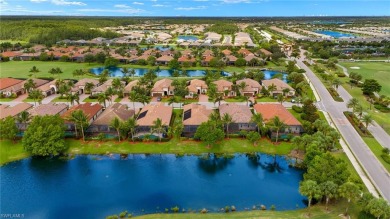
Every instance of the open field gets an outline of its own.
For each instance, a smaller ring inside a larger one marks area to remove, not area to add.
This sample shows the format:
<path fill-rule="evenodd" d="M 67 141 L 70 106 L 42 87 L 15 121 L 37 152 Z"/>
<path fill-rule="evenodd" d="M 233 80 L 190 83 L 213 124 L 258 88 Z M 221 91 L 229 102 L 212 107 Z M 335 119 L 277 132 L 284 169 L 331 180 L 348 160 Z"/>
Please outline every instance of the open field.
<path fill-rule="evenodd" d="M 203 219 L 226 218 L 233 218 L 237 219 L 242 218 L 255 218 L 270 219 L 268 218 L 277 219 L 304 219 L 308 218 L 317 219 L 335 219 L 344 218 L 339 216 L 344 212 L 347 205 L 346 201 L 341 200 L 334 204 L 330 204 L 329 208 L 329 212 L 326 210 L 324 205 L 320 204 L 314 205 L 310 210 L 310 216 L 309 218 L 307 209 L 303 209 L 287 211 L 272 211 L 268 210 L 264 211 L 257 210 L 251 211 L 246 211 L 226 213 L 209 213 L 205 214 L 195 213 L 188 213 L 166 214 L 154 214 L 139 216 L 135 218 L 139 219 L 166 219 L 164 218 L 181 219 L 188 218 L 195 219 L 199 218 Z M 351 218 L 358 218 L 360 208 L 354 204 L 350 206 L 349 213 Z"/>
<path fill-rule="evenodd" d="M 365 79 L 376 79 L 382 86 L 382 91 L 379 93 L 381 94 L 390 96 L 390 63 L 382 62 L 344 62 L 339 64 L 347 68 L 349 73 L 351 72 L 355 72 L 361 74 L 363 77 L 363 82 L 364 80 Z M 351 69 L 351 67 L 358 67 L 361 69 Z"/>

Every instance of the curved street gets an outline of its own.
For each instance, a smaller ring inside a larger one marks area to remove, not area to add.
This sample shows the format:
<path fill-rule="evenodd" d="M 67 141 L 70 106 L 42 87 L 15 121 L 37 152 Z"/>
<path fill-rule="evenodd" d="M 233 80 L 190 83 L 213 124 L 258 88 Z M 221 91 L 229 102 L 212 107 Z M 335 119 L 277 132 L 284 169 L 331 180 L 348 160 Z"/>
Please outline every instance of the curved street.
<path fill-rule="evenodd" d="M 315 88 L 321 99 L 321 101 L 317 103 L 321 110 L 328 112 L 335 125 L 357 159 L 381 195 L 388 201 L 390 201 L 390 175 L 371 151 L 363 140 L 344 115 L 343 112 L 348 110 L 346 106 L 345 102 L 335 102 L 326 88 L 319 79 L 303 62 L 305 59 L 302 54 L 300 58 L 296 60 L 298 66 L 306 71 L 306 74 L 312 84 Z"/>

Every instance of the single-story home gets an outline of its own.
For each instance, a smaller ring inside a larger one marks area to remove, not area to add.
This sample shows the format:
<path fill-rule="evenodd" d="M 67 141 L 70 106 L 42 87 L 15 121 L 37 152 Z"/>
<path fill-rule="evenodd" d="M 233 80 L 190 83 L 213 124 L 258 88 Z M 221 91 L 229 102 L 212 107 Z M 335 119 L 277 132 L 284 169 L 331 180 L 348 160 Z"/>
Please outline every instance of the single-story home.
<path fill-rule="evenodd" d="M 209 118 L 209 117 L 213 110 L 211 109 L 207 109 L 206 106 L 192 103 L 193 104 L 190 104 L 184 105 L 183 110 L 183 115 L 182 117 L 184 129 L 183 130 L 182 135 L 188 137 L 193 137 L 197 129 L 203 122 L 207 122 Z"/>
<path fill-rule="evenodd" d="M 90 83 L 94 85 L 92 89 L 93 89 L 99 85 L 99 80 L 95 79 L 87 78 L 85 78 L 80 80 L 76 83 L 74 85 L 71 89 L 72 94 L 73 93 L 77 93 L 81 94 L 85 93 L 85 88 L 86 84 Z"/>
<path fill-rule="evenodd" d="M 263 79 L 262 84 L 266 89 L 269 89 L 270 86 L 275 86 L 275 90 L 274 90 L 269 93 L 273 96 L 277 96 L 280 94 L 282 94 L 283 96 L 284 92 L 283 91 L 288 89 L 288 92 L 285 93 L 285 96 L 294 96 L 295 94 L 295 90 L 289 85 L 283 81 L 277 78 L 273 78 L 275 79 L 265 80 L 264 81 Z"/>
<path fill-rule="evenodd" d="M 222 93 L 225 96 L 236 96 L 236 92 L 233 89 L 233 83 L 224 79 L 222 79 L 212 82 L 213 83 L 216 85 L 217 91 L 218 93 Z"/>
<path fill-rule="evenodd" d="M 29 103 L 20 103 L 13 106 L 8 105 L 4 104 L 0 105 L 0 119 L 3 119 L 9 116 L 16 118 L 20 113 L 29 109 L 32 107 L 33 107 L 33 105 Z"/>
<path fill-rule="evenodd" d="M 258 82 L 252 79 L 246 78 L 247 79 L 238 80 L 236 81 L 236 85 L 239 86 L 244 83 L 246 85 L 244 89 L 242 89 L 240 88 L 239 90 L 242 96 L 254 96 L 256 95 L 261 91 L 262 87 Z"/>
<path fill-rule="evenodd" d="M 206 94 L 207 92 L 208 87 L 205 81 L 197 79 L 193 79 L 188 82 L 188 86 L 187 87 L 189 91 L 189 94 L 185 97 L 188 98 L 193 98 L 195 94 Z"/>
<path fill-rule="evenodd" d="M 151 104 L 144 106 L 138 115 L 137 120 L 138 125 L 137 130 L 138 136 L 141 136 L 145 134 L 150 134 L 153 129 L 154 123 L 158 118 L 162 120 L 162 123 L 166 130 L 167 131 L 171 121 L 173 110 L 173 108 L 169 106 L 165 106 L 164 103 L 159 103 L 155 104 Z M 156 132 L 152 134 L 156 135 Z"/>
<path fill-rule="evenodd" d="M 256 124 L 251 122 L 252 116 L 253 115 L 250 109 L 247 105 L 241 105 L 233 103 L 228 103 L 224 104 L 219 105 L 219 111 L 221 118 L 226 114 L 230 115 L 232 117 L 232 121 L 233 121 L 229 126 L 229 132 L 232 133 L 238 132 L 242 130 L 251 131 L 257 130 L 256 129 Z"/>
<path fill-rule="evenodd" d="M 99 104 L 95 103 L 86 103 L 82 104 L 76 105 L 72 107 L 66 112 L 61 116 L 64 120 L 67 132 L 74 132 L 75 130 L 75 126 L 74 122 L 70 121 L 69 119 L 74 111 L 79 110 L 83 111 L 84 113 L 87 117 L 88 122 L 88 126 L 95 120 L 96 120 L 99 115 L 103 112 L 103 106 Z"/>
<path fill-rule="evenodd" d="M 31 116 L 35 116 L 54 115 L 61 115 L 65 113 L 68 109 L 69 107 L 67 104 L 63 103 L 55 103 L 49 102 L 51 103 L 44 104 L 40 104 L 40 105 L 28 110 Z"/>
<path fill-rule="evenodd" d="M 17 95 L 17 96 L 22 94 L 25 92 L 24 89 L 24 81 L 22 80 L 11 78 L 0 78 L 0 93 L 5 96 L 8 97 L 9 97 L 13 94 Z"/>
<path fill-rule="evenodd" d="M 153 87 L 151 91 L 152 98 L 153 97 L 171 96 L 174 95 L 174 88 L 172 85 L 173 80 L 165 78 L 156 82 Z"/>

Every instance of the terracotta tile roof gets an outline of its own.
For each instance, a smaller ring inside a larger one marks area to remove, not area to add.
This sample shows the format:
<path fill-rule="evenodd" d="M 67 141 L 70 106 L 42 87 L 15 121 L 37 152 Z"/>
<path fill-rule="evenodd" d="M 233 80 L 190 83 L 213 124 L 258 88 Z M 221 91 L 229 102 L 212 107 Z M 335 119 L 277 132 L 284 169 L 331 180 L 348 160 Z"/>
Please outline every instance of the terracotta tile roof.
<path fill-rule="evenodd" d="M 75 82 L 74 87 L 83 86 L 84 86 L 88 83 L 92 83 L 96 86 L 98 83 L 99 85 L 99 80 L 90 78 L 83 78 L 85 79 L 80 79 L 76 84 Z"/>
<path fill-rule="evenodd" d="M 253 54 L 250 54 L 246 56 L 245 57 L 244 59 L 248 62 L 252 60 L 252 59 L 256 59 L 259 60 L 261 59 L 257 57 Z"/>
<path fill-rule="evenodd" d="M 220 92 L 224 92 L 226 90 L 232 90 L 232 87 L 233 83 L 229 81 L 222 79 L 212 82 L 217 86 L 217 91 Z"/>
<path fill-rule="evenodd" d="M 162 124 L 165 126 L 169 126 L 172 115 L 173 109 L 169 106 L 165 106 L 164 103 L 159 103 L 154 105 L 150 104 L 143 107 L 138 116 L 137 121 L 138 125 L 141 126 L 153 126 L 153 122 L 158 118 L 162 119 Z"/>
<path fill-rule="evenodd" d="M 203 62 L 209 62 L 214 58 L 216 57 L 209 55 L 211 56 L 205 56 L 203 60 Z"/>
<path fill-rule="evenodd" d="M 99 104 L 95 103 L 86 103 L 82 104 L 76 105 L 72 107 L 66 112 L 61 116 L 65 120 L 71 116 L 72 112 L 78 110 L 82 110 L 87 116 L 88 120 L 91 120 L 97 113 L 103 109 L 103 106 Z"/>
<path fill-rule="evenodd" d="M 51 81 L 47 80 L 32 78 L 34 79 L 32 79 L 35 85 L 35 88 L 39 87 L 45 84 L 50 82 Z M 23 84 L 23 87 L 24 85 L 27 81 L 26 79 Z"/>
<path fill-rule="evenodd" d="M 273 53 L 265 49 L 261 48 L 260 51 L 262 53 L 266 56 L 271 56 L 272 54 Z"/>
<path fill-rule="evenodd" d="M 20 103 L 12 107 L 8 105 L 4 105 L 4 106 L 0 108 L 0 119 L 1 119 L 5 118 L 9 116 L 14 117 L 18 115 L 22 112 L 25 111 L 33 106 L 32 104 L 26 103 Z"/>
<path fill-rule="evenodd" d="M 197 60 L 195 58 L 191 56 L 189 57 L 186 55 L 184 55 L 179 58 L 178 59 L 179 62 L 194 62 Z"/>
<path fill-rule="evenodd" d="M 16 85 L 17 84 L 21 83 L 24 81 L 22 80 L 11 78 L 0 78 L 0 90 L 6 89 Z"/>
<path fill-rule="evenodd" d="M 198 91 L 197 87 L 200 87 L 202 89 L 207 89 L 208 87 L 205 81 L 197 79 L 193 79 L 189 81 L 191 82 L 190 83 L 187 87 L 190 92 L 196 92 Z"/>
<path fill-rule="evenodd" d="M 134 80 L 130 82 L 124 87 L 124 92 L 127 93 L 131 92 L 133 87 L 137 85 L 139 81 L 138 80 Z"/>
<path fill-rule="evenodd" d="M 231 54 L 232 52 L 229 50 L 226 49 L 221 52 L 226 56 Z"/>
<path fill-rule="evenodd" d="M 221 104 L 219 107 L 219 112 L 221 117 L 226 113 L 230 115 L 232 117 L 233 123 L 250 123 L 252 116 L 253 115 L 249 107 L 245 105 L 240 105 L 232 103 L 228 103 L 224 104 Z"/>
<path fill-rule="evenodd" d="M 174 59 L 172 56 L 166 55 L 164 55 L 156 59 L 156 61 L 163 62 L 168 62 Z"/>
<path fill-rule="evenodd" d="M 45 92 L 49 90 L 53 87 L 56 87 L 56 81 L 58 80 L 55 80 L 51 81 L 48 83 L 42 85 L 37 88 L 37 89 L 43 91 L 41 92 Z"/>
<path fill-rule="evenodd" d="M 237 61 L 237 57 L 236 57 L 232 55 L 227 55 L 226 58 L 228 58 L 229 61 L 233 62 Z"/>
<path fill-rule="evenodd" d="M 237 52 L 240 54 L 242 54 L 246 56 L 250 54 L 254 54 L 253 53 L 246 49 L 242 49 L 244 48 L 241 49 Z"/>
<path fill-rule="evenodd" d="M 3 52 L 2 55 L 2 56 L 7 57 L 16 57 L 21 55 L 23 53 L 20 51 L 5 51 L 7 52 Z"/>
<path fill-rule="evenodd" d="M 92 89 L 92 92 L 105 92 L 108 88 L 112 86 L 113 79 L 110 79 L 108 80 L 99 86 Z"/>
<path fill-rule="evenodd" d="M 252 79 L 247 78 L 245 79 L 244 79 L 236 81 L 237 86 L 238 85 L 243 82 L 245 82 L 246 86 L 244 90 L 245 92 L 250 91 L 250 92 L 255 91 L 253 88 L 258 88 L 260 90 L 262 87 L 258 82 Z"/>
<path fill-rule="evenodd" d="M 269 121 L 276 116 L 278 116 L 285 124 L 290 126 L 295 125 L 301 125 L 301 124 L 284 106 L 278 103 L 273 104 L 267 103 L 263 103 L 259 104 L 255 104 L 254 107 L 257 113 L 261 113 L 265 122 Z"/>
<path fill-rule="evenodd" d="M 50 103 L 46 104 L 42 104 L 27 111 L 29 112 L 31 116 L 35 116 L 40 115 L 38 116 L 51 115 L 55 115 L 59 114 L 67 109 L 68 109 L 68 105 L 64 103 Z"/>
<path fill-rule="evenodd" d="M 153 87 L 151 91 L 154 92 L 158 92 L 163 91 L 164 88 L 169 88 L 167 89 L 172 90 L 175 88 L 171 85 L 173 81 L 173 80 L 165 78 L 166 79 L 162 79 L 156 82 Z"/>
<path fill-rule="evenodd" d="M 209 50 L 205 50 L 202 54 L 202 56 L 213 56 L 213 51 Z"/>
<path fill-rule="evenodd" d="M 207 109 L 206 106 L 192 103 L 193 104 L 184 105 L 183 110 L 183 125 L 199 125 L 204 122 L 207 122 L 209 118 L 209 115 L 214 111 L 211 109 Z"/>
<path fill-rule="evenodd" d="M 265 80 L 262 81 L 263 86 L 268 87 L 273 84 L 276 86 L 276 91 L 281 91 L 286 88 L 287 88 L 291 91 L 295 90 L 289 85 L 283 81 L 277 78 L 273 78 L 275 79 Z"/>
<path fill-rule="evenodd" d="M 130 109 L 128 109 L 127 105 L 118 103 L 115 103 L 111 105 L 101 113 L 97 119 L 91 124 L 96 125 L 110 125 L 111 121 L 116 117 L 123 122 L 124 121 L 128 120 L 130 118 L 134 115 L 134 110 Z"/>

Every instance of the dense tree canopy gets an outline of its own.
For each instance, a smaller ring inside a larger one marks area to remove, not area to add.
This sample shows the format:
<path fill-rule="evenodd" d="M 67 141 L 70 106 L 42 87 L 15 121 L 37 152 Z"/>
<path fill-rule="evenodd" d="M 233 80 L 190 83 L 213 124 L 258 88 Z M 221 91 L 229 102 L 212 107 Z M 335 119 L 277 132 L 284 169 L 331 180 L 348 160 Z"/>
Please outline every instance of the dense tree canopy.
<path fill-rule="evenodd" d="M 65 128 L 63 120 L 58 115 L 52 116 L 47 115 L 47 116 L 35 116 L 25 132 L 22 142 L 25 150 L 29 152 L 33 155 L 40 156 L 46 156 L 57 155 L 64 151 L 66 147 L 64 138 Z"/>

